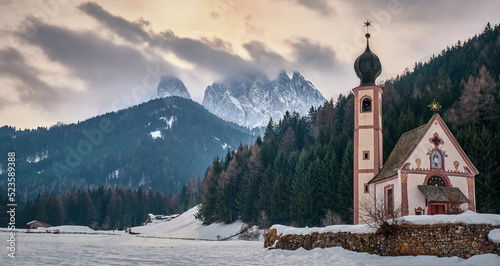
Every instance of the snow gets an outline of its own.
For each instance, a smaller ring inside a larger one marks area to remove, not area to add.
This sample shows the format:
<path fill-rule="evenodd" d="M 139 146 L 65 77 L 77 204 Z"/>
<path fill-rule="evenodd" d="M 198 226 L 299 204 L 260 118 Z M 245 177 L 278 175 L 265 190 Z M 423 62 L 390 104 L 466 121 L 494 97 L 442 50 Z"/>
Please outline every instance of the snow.
<path fill-rule="evenodd" d="M 478 213 L 471 211 L 467 211 L 461 214 L 453 215 L 416 215 L 406 216 L 402 218 L 409 223 L 416 224 L 427 224 L 450 223 L 455 223 L 478 224 L 490 224 L 494 226 L 500 225 L 500 215 L 496 214 L 486 214 Z"/>
<path fill-rule="evenodd" d="M 495 229 L 490 231 L 488 236 L 490 240 L 491 240 L 496 243 L 500 243 L 500 229 Z"/>
<path fill-rule="evenodd" d="M 222 149 L 224 149 L 224 150 L 228 147 L 232 147 L 226 143 L 222 144 L 219 138 L 218 138 L 214 136 L 215 139 L 220 143 L 221 143 Z"/>
<path fill-rule="evenodd" d="M 174 116 L 172 116 L 168 118 L 166 117 L 160 117 L 160 119 L 164 120 L 167 126 L 166 125 L 165 129 L 171 129 L 174 122 L 175 120 L 176 122 L 176 117 Z"/>
<path fill-rule="evenodd" d="M 16 238 L 16 258 L 7 257 L 7 251 L 4 247 L 2 256 L 0 260 L 2 265 L 148 265 L 361 265 L 400 265 L 411 266 L 434 265 L 444 266 L 500 265 L 500 256 L 492 254 L 476 255 L 466 260 L 457 257 L 445 258 L 440 258 L 432 256 L 417 256 L 385 257 L 363 253 L 348 251 L 339 247 L 309 250 L 299 249 L 294 251 L 286 250 L 268 250 L 263 247 L 262 242 L 248 241 L 193 241 L 170 239 L 143 238 L 128 234 L 118 235 L 101 235 L 29 234 L 17 233 Z M 0 242 L 6 243 L 9 236 L 7 232 L 0 232 Z"/>
<path fill-rule="evenodd" d="M 240 221 L 227 225 L 223 223 L 215 223 L 208 226 L 204 226 L 201 221 L 193 218 L 197 211 L 197 207 L 194 207 L 174 219 L 162 223 L 148 224 L 145 226 L 133 227 L 131 231 L 138 233 L 142 236 L 156 236 L 163 237 L 186 238 L 217 240 L 219 235 L 222 239 L 238 233 L 243 223 Z"/>
<path fill-rule="evenodd" d="M 36 163 L 43 160 L 44 159 L 48 158 L 48 152 L 46 149 L 45 151 L 38 153 L 32 156 L 28 156 L 26 160 L 29 163 Z"/>
<path fill-rule="evenodd" d="M 390 257 L 349 251 L 339 247 L 307 250 L 301 248 L 295 251 L 278 249 L 270 250 L 263 248 L 263 241 L 243 241 L 239 240 L 223 241 L 207 241 L 155 238 L 147 238 L 143 236 L 163 236 L 208 239 L 216 239 L 217 235 L 228 236 L 238 232 L 242 223 L 238 222 L 230 225 L 216 224 L 205 226 L 193 217 L 196 212 L 196 207 L 169 221 L 157 221 L 157 223 L 132 228 L 132 232 L 141 232 L 138 236 L 115 231 L 115 235 L 65 234 L 38 234 L 16 233 L 16 258 L 7 257 L 8 249 L 4 248 L 0 260 L 0 265 L 170 265 L 361 265 L 403 265 L 407 266 L 438 265 L 443 266 L 468 265 L 500 265 L 500 256 L 493 254 L 476 255 L 468 259 L 462 259 L 457 257 L 411 256 Z M 49 228 L 67 232 L 99 232 L 83 226 L 59 226 Z M 363 226 L 344 225 L 328 227 L 328 230 L 349 231 L 353 232 L 365 230 Z M 495 216 L 468 213 L 464 216 L 478 216 L 477 220 L 492 224 L 498 222 Z M 8 230 L 1 230 L 0 235 L 0 242 L 7 246 L 10 235 Z M 499 239 L 500 228 L 490 232 L 490 239 Z M 442 218 L 427 216 L 429 222 L 442 221 Z M 304 232 L 314 229 L 302 228 Z M 469 221 L 476 219 L 468 217 Z M 42 231 L 48 229 L 36 229 Z"/>
<path fill-rule="evenodd" d="M 301 228 L 296 228 L 288 226 L 278 225 L 274 225 L 270 228 L 277 229 L 277 235 L 305 235 L 310 234 L 314 232 L 321 233 L 329 233 L 327 232 L 335 233 L 340 232 L 363 233 L 369 233 L 374 232 L 377 230 L 366 225 L 362 224 L 363 225 L 335 225 L 324 227 L 317 227 L 307 228 L 309 227 Z"/>
<path fill-rule="evenodd" d="M 50 233 L 59 232 L 63 232 L 84 233 L 91 233 L 98 232 L 86 226 L 70 225 L 62 225 L 60 226 L 55 226 L 47 228 L 40 227 L 36 229 L 30 229 L 30 232 L 46 232 Z"/>
<path fill-rule="evenodd" d="M 107 178 L 105 179 L 115 179 L 119 178 L 119 175 L 120 171 L 121 170 L 117 169 L 108 174 Z"/>
<path fill-rule="evenodd" d="M 414 224 L 431 224 L 454 223 L 477 224 L 489 224 L 496 226 L 500 225 L 500 215 L 496 214 L 488 214 L 476 213 L 472 211 L 467 211 L 463 213 L 455 215 L 415 215 L 405 216 L 400 219 L 407 223 Z M 314 232 L 322 233 L 333 232 L 369 233 L 376 231 L 376 229 L 364 224 L 360 224 L 358 225 L 334 225 L 325 227 L 301 228 L 297 228 L 280 225 L 273 225 L 271 228 L 277 229 L 277 234 L 290 235 L 305 235 Z"/>
<path fill-rule="evenodd" d="M 160 130 L 155 130 L 157 131 L 150 132 L 151 137 L 154 139 L 158 138 L 162 138 L 162 135 Z"/>

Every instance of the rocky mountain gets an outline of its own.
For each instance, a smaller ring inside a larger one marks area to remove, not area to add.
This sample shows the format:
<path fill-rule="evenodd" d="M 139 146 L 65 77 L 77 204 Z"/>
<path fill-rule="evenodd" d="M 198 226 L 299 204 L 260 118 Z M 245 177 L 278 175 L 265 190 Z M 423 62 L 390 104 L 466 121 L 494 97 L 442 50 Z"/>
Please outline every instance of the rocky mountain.
<path fill-rule="evenodd" d="M 325 99 L 319 91 L 314 86 L 311 82 L 306 80 L 299 72 L 294 72 L 291 79 L 283 70 L 275 80 L 269 80 L 266 75 L 260 74 L 248 75 L 243 78 L 227 80 L 222 82 L 216 82 L 206 88 L 202 105 L 209 111 L 227 121 L 233 122 L 245 127 L 253 128 L 266 126 L 270 118 L 279 119 L 284 115 L 287 110 L 291 112 L 296 111 L 302 115 L 306 115 L 312 106 L 316 107 L 324 103 Z"/>
<path fill-rule="evenodd" d="M 236 148 L 242 143 L 252 143 L 256 137 L 251 136 L 248 129 L 223 120 L 209 112 L 199 104 L 191 100 L 178 97 L 169 97 L 153 100 L 127 109 L 98 116 L 78 123 L 31 130 L 16 131 L 14 128 L 6 126 L 0 128 L 0 188 L 5 188 L 2 193 L 7 193 L 7 154 L 13 150 L 16 154 L 16 172 L 23 177 L 16 180 L 16 196 L 23 201 L 32 198 L 47 190 L 57 195 L 66 190 L 118 185 L 133 188 L 141 187 L 158 189 L 166 193 L 178 192 L 191 178 L 202 177 L 206 169 L 216 157 L 224 158 L 230 148 Z"/>
<path fill-rule="evenodd" d="M 176 96 L 188 99 L 192 99 L 187 89 L 182 81 L 176 77 L 170 76 L 166 77 L 162 77 L 162 78 L 158 86 L 157 92 L 157 96 L 161 98 L 173 96 Z"/>

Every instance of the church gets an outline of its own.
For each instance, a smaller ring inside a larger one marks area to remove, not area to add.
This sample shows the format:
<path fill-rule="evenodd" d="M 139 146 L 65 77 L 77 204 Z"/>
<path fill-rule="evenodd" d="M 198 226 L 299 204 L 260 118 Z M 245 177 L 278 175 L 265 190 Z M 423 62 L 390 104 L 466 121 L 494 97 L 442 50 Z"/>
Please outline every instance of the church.
<path fill-rule="evenodd" d="M 366 222 L 367 208 L 384 208 L 386 212 L 392 213 L 398 210 L 402 216 L 411 215 L 423 215 L 444 214 L 458 211 L 475 210 L 475 176 L 479 173 L 458 143 L 442 119 L 437 113 L 424 125 L 404 133 L 398 141 L 386 161 L 383 160 L 382 111 L 382 88 L 376 85 L 375 80 L 380 74 L 382 69 L 379 58 L 370 50 L 369 43 L 370 33 L 365 34 L 367 41 L 365 51 L 357 58 L 354 64 L 355 71 L 361 82 L 359 86 L 353 89 L 354 95 L 354 166 L 353 170 L 354 178 L 353 220 L 355 224 Z M 371 22 L 367 21 L 364 25 L 368 28 Z"/>

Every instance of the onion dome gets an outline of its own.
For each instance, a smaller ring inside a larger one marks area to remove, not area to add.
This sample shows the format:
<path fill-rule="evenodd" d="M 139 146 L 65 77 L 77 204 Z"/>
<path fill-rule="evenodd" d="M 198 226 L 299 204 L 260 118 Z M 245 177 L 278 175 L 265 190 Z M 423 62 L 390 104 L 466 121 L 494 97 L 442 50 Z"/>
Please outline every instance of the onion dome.
<path fill-rule="evenodd" d="M 365 37 L 367 38 L 367 43 L 366 48 L 363 54 L 362 54 L 355 60 L 354 67 L 356 74 L 361 81 L 360 86 L 366 86 L 375 85 L 375 80 L 380 74 L 382 69 L 380 61 L 377 55 L 372 52 L 369 47 L 369 42 L 370 34 L 366 33 Z M 370 26 L 369 22 L 365 23 L 365 26 Z"/>

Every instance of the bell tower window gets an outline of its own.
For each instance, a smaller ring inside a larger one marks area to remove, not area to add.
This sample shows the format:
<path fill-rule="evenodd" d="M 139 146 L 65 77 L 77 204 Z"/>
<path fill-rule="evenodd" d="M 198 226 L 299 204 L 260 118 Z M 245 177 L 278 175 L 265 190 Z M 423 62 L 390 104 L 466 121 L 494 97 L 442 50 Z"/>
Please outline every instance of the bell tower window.
<path fill-rule="evenodd" d="M 370 98 L 364 98 L 362 101 L 362 112 L 371 112 L 372 110 L 372 102 Z"/>

